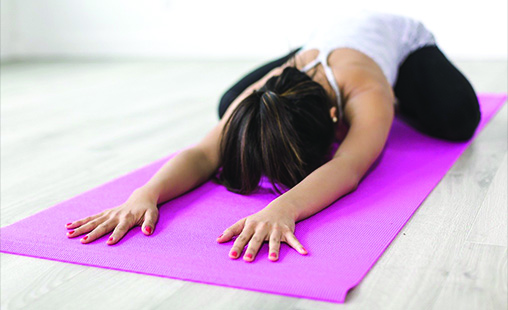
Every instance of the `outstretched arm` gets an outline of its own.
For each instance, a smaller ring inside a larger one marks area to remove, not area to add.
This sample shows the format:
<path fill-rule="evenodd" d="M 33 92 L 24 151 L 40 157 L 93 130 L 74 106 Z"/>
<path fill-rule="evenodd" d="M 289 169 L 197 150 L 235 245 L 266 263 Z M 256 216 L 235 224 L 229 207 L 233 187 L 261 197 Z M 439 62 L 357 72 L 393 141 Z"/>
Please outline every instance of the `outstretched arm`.
<path fill-rule="evenodd" d="M 350 124 L 349 130 L 345 138 L 340 145 L 332 160 L 323 165 L 314 171 L 294 187 L 277 198 L 272 205 L 276 208 L 289 208 L 296 221 L 304 219 L 322 210 L 339 198 L 348 193 L 355 190 L 361 179 L 382 151 L 386 142 L 394 116 L 393 99 L 392 93 L 381 87 L 374 87 L 357 93 L 348 100 L 345 112 Z"/>

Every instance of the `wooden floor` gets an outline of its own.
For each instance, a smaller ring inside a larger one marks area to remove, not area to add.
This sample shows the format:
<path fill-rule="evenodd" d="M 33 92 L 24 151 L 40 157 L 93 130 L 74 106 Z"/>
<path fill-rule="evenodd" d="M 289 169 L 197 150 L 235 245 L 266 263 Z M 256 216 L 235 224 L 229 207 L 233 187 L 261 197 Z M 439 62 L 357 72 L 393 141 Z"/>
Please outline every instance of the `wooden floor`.
<path fill-rule="evenodd" d="M 507 109 L 505 105 L 474 141 L 416 212 L 362 282 L 349 292 L 345 304 L 337 304 L 104 269 L 1 253 L 1 309 L 137 309 L 376 309 L 507 309 Z M 71 62 L 22 62 L 2 64 L 1 73 L 1 226 L 8 225 L 178 150 L 199 141 L 218 120 L 217 103 L 221 94 L 242 75 L 264 61 L 175 61 L 146 62 L 108 61 Z M 507 62 L 455 62 L 469 78 L 478 92 L 507 92 Z"/>

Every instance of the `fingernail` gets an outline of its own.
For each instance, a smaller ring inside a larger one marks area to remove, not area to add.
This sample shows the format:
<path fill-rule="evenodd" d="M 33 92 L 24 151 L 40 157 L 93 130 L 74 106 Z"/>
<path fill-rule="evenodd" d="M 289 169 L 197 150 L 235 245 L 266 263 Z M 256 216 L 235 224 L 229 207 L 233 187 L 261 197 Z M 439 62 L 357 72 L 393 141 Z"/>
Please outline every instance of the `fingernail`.
<path fill-rule="evenodd" d="M 72 224 L 72 221 L 71 223 L 67 223 L 66 226 L 68 226 Z"/>
<path fill-rule="evenodd" d="M 221 238 L 223 235 L 222 233 L 217 239 Z"/>
<path fill-rule="evenodd" d="M 254 256 L 250 253 L 249 253 L 245 255 L 247 256 L 246 257 L 250 259 L 252 259 L 252 256 Z"/>
<path fill-rule="evenodd" d="M 305 252 L 307 252 L 305 248 L 303 247 L 300 249 Z"/>
<path fill-rule="evenodd" d="M 75 231 L 76 230 L 72 230 L 68 232 L 69 235 L 74 233 Z"/>
<path fill-rule="evenodd" d="M 84 241 L 88 238 L 88 234 L 87 236 L 83 237 L 82 240 Z"/>
<path fill-rule="evenodd" d="M 109 241 L 113 241 L 113 237 L 111 237 L 107 240 Z"/>
<path fill-rule="evenodd" d="M 145 229 L 150 235 L 151 232 L 151 227 L 150 226 L 146 226 Z"/>
<path fill-rule="evenodd" d="M 230 254 L 234 257 L 237 257 L 237 253 L 238 252 L 234 251 Z"/>
<path fill-rule="evenodd" d="M 272 257 L 276 258 L 277 256 L 278 255 L 274 252 L 273 252 L 269 255 Z"/>

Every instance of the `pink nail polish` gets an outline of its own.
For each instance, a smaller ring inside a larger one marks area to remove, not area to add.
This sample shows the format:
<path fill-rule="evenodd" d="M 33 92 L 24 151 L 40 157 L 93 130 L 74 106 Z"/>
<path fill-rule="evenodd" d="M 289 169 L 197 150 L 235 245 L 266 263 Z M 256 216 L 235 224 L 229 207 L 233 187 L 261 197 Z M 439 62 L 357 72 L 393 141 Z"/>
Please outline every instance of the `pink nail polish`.
<path fill-rule="evenodd" d="M 278 255 L 274 252 L 273 252 L 269 255 L 272 257 L 276 258 L 277 256 Z"/>
<path fill-rule="evenodd" d="M 250 253 L 248 253 L 247 255 L 246 253 L 246 257 L 250 259 L 252 259 L 253 255 Z"/>
<path fill-rule="evenodd" d="M 88 235 L 84 237 L 83 240 L 86 240 L 88 237 Z"/>
<path fill-rule="evenodd" d="M 107 240 L 109 241 L 113 241 L 113 237 L 111 237 Z"/>
<path fill-rule="evenodd" d="M 73 223 L 67 223 L 66 226 L 69 226 Z"/>
<path fill-rule="evenodd" d="M 231 253 L 233 257 L 236 257 L 237 256 L 237 252 L 235 251 L 234 251 Z"/>
<path fill-rule="evenodd" d="M 145 229 L 150 235 L 151 232 L 151 227 L 150 226 L 146 226 Z"/>
<path fill-rule="evenodd" d="M 221 238 L 223 235 L 222 233 L 217 239 Z"/>
<path fill-rule="evenodd" d="M 303 246 L 302 249 L 301 247 L 302 251 L 307 252 L 307 251 Z"/>
<path fill-rule="evenodd" d="M 68 232 L 69 235 L 74 233 L 75 231 L 76 230 L 72 230 Z"/>

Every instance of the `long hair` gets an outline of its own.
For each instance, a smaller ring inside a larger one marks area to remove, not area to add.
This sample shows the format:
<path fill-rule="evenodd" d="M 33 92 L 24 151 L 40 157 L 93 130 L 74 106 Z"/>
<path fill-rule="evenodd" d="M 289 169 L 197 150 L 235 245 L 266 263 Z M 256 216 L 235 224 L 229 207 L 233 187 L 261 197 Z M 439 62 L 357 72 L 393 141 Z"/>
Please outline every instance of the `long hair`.
<path fill-rule="evenodd" d="M 293 66 L 286 67 L 280 75 L 271 77 L 262 88 L 254 91 L 238 104 L 227 121 L 221 134 L 219 172 L 211 178 L 216 182 L 223 185 L 230 191 L 241 194 L 249 194 L 259 189 L 259 184 L 263 174 L 267 177 L 277 193 L 282 194 L 277 184 L 292 188 L 314 170 L 326 162 L 326 157 L 334 138 L 335 125 L 330 116 L 330 110 L 335 104 L 323 87 L 306 74 L 297 69 L 293 61 Z"/>

